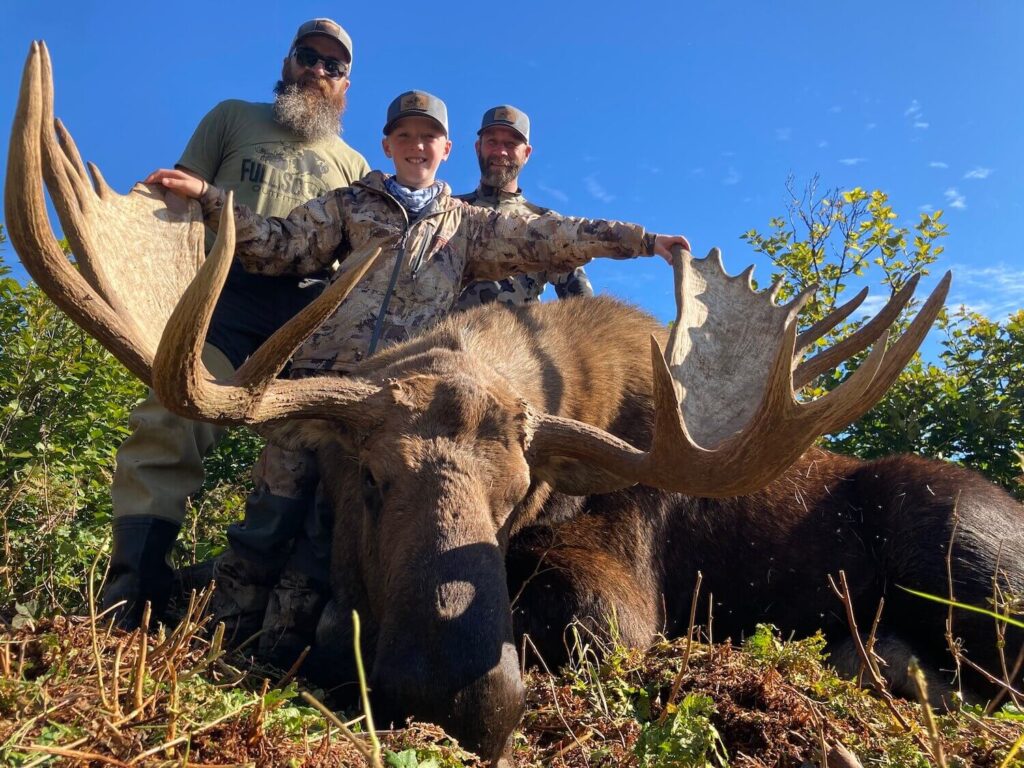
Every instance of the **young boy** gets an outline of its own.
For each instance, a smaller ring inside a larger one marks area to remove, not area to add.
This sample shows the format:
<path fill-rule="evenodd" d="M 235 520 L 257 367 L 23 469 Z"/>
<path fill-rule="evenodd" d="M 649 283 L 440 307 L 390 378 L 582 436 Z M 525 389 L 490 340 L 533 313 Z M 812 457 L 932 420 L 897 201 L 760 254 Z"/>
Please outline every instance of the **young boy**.
<path fill-rule="evenodd" d="M 653 235 L 635 224 L 567 217 L 501 214 L 454 199 L 447 184 L 436 179 L 437 170 L 450 153 L 446 107 L 440 99 L 421 91 L 408 91 L 392 101 L 388 109 L 382 144 L 385 155 L 394 161 L 394 176 L 375 170 L 350 187 L 335 190 L 294 209 L 286 218 L 261 218 L 242 205 L 235 205 L 236 256 L 248 271 L 266 275 L 315 273 L 373 240 L 388 242 L 376 264 L 329 319 L 301 345 L 292 361 L 291 377 L 323 373 L 342 375 L 382 346 L 405 340 L 450 312 L 464 283 L 480 279 L 497 279 L 528 271 L 568 272 L 597 256 L 626 257 L 656 253 L 670 261 L 669 248 L 677 244 L 690 249 L 685 237 Z M 258 605 L 231 604 L 231 578 L 239 569 L 238 558 L 217 577 L 214 612 L 218 618 L 239 620 L 239 639 L 263 625 L 259 649 L 287 654 L 307 644 L 326 595 L 326 548 L 312 535 L 313 543 L 300 537 L 263 617 Z M 270 446 L 266 448 L 253 473 L 257 490 L 292 499 L 312 497 L 316 481 L 315 457 Z M 207 224 L 216 228 L 226 198 L 223 191 L 176 170 L 157 170 L 144 181 L 200 200 Z M 279 559 L 291 541 L 283 540 L 270 551 L 257 552 L 245 546 L 244 525 L 228 531 L 235 556 L 265 564 Z M 295 533 L 300 523 L 275 527 Z"/>

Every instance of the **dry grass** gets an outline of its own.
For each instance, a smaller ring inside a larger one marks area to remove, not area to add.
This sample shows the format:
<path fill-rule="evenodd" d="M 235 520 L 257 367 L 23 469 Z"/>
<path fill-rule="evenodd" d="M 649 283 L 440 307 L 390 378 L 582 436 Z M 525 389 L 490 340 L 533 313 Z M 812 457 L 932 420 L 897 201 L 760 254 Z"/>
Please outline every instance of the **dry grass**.
<path fill-rule="evenodd" d="M 821 754 L 845 748 L 867 766 L 927 766 L 931 757 L 918 745 L 936 736 L 948 766 L 999 767 L 1024 732 L 1024 719 L 1009 712 L 993 718 L 978 710 L 939 715 L 930 734 L 916 704 L 897 700 L 902 728 L 884 700 L 837 678 L 820 660 L 820 639 L 783 643 L 765 629 L 743 647 L 691 643 L 685 670 L 686 640 L 661 643 L 645 652 L 611 647 L 600 658 L 578 638 L 576 662 L 557 674 L 528 674 L 529 708 L 515 742 L 517 764 L 561 766 L 677 765 L 786 766 L 821 765 Z M 148 634 L 108 631 L 88 617 L 55 617 L 0 631 L 0 764 L 16 766 L 55 765 L 126 766 L 318 766 L 365 765 L 366 746 L 351 743 L 315 709 L 305 705 L 294 682 L 282 690 L 271 685 L 282 673 L 228 657 L 206 634 L 197 604 L 177 628 Z M 436 726 L 413 724 L 404 729 L 379 732 L 386 759 L 403 766 L 456 766 L 477 764 Z M 669 724 L 664 724 L 670 688 L 679 681 L 679 702 L 668 706 Z M 706 716 L 685 711 L 689 702 L 706 702 Z M 361 717 L 345 725 L 359 732 Z M 1006 765 L 1024 766 L 1014 757 Z"/>

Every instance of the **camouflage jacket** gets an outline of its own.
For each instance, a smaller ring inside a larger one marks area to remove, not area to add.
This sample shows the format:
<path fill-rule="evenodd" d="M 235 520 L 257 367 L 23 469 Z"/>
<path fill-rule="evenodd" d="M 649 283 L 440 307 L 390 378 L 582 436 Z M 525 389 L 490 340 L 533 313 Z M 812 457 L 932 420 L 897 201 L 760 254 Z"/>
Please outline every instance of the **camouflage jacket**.
<path fill-rule="evenodd" d="M 262 218 L 244 206 L 235 205 L 236 256 L 250 272 L 267 275 L 316 273 L 337 259 L 343 263 L 349 253 L 371 242 L 383 242 L 385 250 L 375 265 L 330 318 L 302 344 L 292 361 L 293 370 L 345 371 L 383 345 L 402 341 L 449 313 L 465 280 L 495 279 L 532 270 L 569 271 L 600 255 L 622 258 L 653 253 L 654 236 L 635 224 L 548 215 L 510 215 L 475 207 L 453 198 L 447 185 L 434 201 L 411 223 L 406 210 L 384 189 L 385 174 L 375 170 L 350 187 L 335 190 L 296 208 L 285 218 Z M 211 186 L 201 200 L 206 223 L 215 228 L 227 196 L 220 190 Z"/>
<path fill-rule="evenodd" d="M 510 276 L 501 280 L 489 281 L 476 281 L 466 286 L 457 300 L 456 309 L 463 310 L 494 301 L 511 305 L 519 305 L 538 300 L 548 282 L 552 283 L 559 299 L 578 295 L 593 296 L 593 289 L 583 268 L 579 267 L 571 272 L 559 274 L 544 272 L 534 272 Z M 549 209 L 528 202 L 520 190 L 510 193 L 481 183 L 474 192 L 456 196 L 460 200 L 476 206 L 484 207 L 504 213 L 520 214 L 557 215 Z"/>

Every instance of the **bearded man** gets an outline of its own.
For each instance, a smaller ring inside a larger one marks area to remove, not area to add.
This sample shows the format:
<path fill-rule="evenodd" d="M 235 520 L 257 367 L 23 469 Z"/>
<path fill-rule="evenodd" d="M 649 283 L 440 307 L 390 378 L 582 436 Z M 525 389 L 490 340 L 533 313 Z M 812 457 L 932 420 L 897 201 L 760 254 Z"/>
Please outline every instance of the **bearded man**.
<path fill-rule="evenodd" d="M 237 100 L 222 101 L 203 118 L 175 167 L 212 185 L 234 192 L 235 200 L 264 216 L 285 216 L 298 205 L 361 178 L 370 170 L 364 158 L 339 137 L 352 65 L 352 41 L 343 28 L 330 19 L 317 18 L 300 25 L 284 60 L 274 103 L 253 103 Z M 139 624 L 144 603 L 149 601 L 158 617 L 172 592 L 174 578 L 168 557 L 183 521 L 188 497 L 200 489 L 204 481 L 203 457 L 221 438 L 224 430 L 209 424 L 192 422 L 167 412 L 151 393 L 128 420 L 132 433 L 119 449 L 112 489 L 113 517 L 113 550 L 101 607 L 114 610 L 117 625 L 130 630 Z M 236 261 L 217 304 L 202 360 L 218 376 L 230 374 L 267 338 L 318 294 L 325 282 L 319 280 L 259 276 L 248 273 Z M 273 488 L 261 487 L 247 500 L 246 525 L 231 527 L 232 544 L 244 548 L 281 534 L 266 529 L 303 516 L 287 513 L 294 500 L 275 496 Z M 212 246 L 213 236 L 208 232 L 207 247 Z"/>
<path fill-rule="evenodd" d="M 507 213 L 545 215 L 553 212 L 549 209 L 528 202 L 520 189 L 518 178 L 533 151 L 529 142 L 530 122 L 526 113 L 509 105 L 500 105 L 484 112 L 475 147 L 481 174 L 480 183 L 474 192 L 456 196 L 467 203 Z M 477 281 L 465 286 L 457 301 L 456 308 L 461 310 L 492 302 L 516 305 L 538 300 L 549 281 L 560 299 L 575 296 L 593 296 L 593 290 L 583 268 L 564 274 L 541 272 L 515 275 L 496 281 Z"/>

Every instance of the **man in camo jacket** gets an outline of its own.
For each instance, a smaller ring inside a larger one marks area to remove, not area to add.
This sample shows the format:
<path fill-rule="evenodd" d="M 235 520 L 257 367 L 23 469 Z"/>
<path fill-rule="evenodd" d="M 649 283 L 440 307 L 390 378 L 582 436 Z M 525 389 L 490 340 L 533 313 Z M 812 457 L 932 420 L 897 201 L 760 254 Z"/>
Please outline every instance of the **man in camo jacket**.
<path fill-rule="evenodd" d="M 530 124 L 528 115 L 509 104 L 488 109 L 484 114 L 475 147 L 481 174 L 480 183 L 475 191 L 457 196 L 460 200 L 504 213 L 543 215 L 554 212 L 527 201 L 519 186 L 518 177 L 532 153 L 532 147 L 529 142 Z M 519 305 L 538 300 L 549 281 L 553 286 L 558 297 L 593 296 L 593 289 L 582 266 L 567 273 L 536 272 L 512 275 L 499 280 L 481 280 L 465 286 L 455 308 L 461 310 L 496 301 L 504 304 Z"/>

